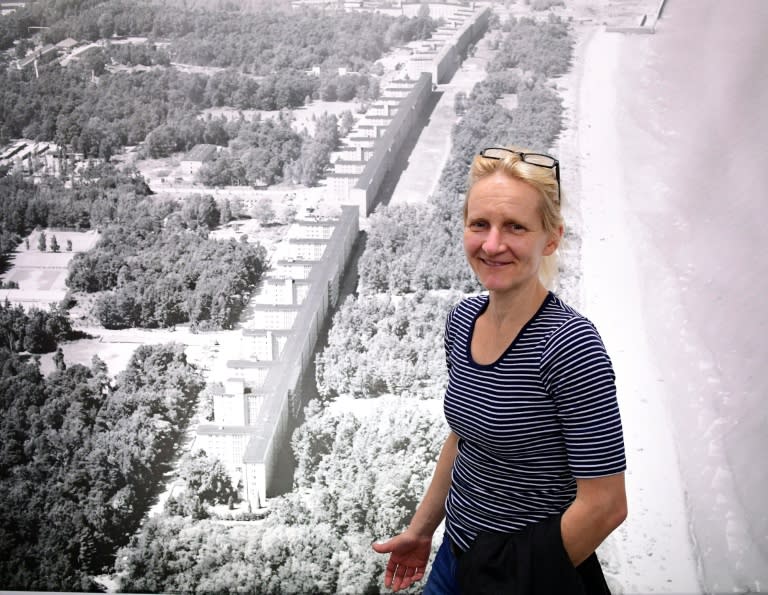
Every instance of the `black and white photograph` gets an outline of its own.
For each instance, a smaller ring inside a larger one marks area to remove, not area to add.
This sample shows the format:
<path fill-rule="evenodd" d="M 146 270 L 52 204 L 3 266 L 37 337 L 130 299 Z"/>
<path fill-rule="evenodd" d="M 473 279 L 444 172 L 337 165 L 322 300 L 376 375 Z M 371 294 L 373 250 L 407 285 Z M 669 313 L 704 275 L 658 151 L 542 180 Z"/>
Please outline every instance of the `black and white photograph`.
<path fill-rule="evenodd" d="M 768 476 L 763 458 L 768 449 L 768 315 L 762 301 L 768 270 L 764 225 L 768 222 L 768 0 L 0 0 L 0 592 L 234 593 L 315 595 L 401 593 L 432 595 L 607 595 L 768 593 Z"/>

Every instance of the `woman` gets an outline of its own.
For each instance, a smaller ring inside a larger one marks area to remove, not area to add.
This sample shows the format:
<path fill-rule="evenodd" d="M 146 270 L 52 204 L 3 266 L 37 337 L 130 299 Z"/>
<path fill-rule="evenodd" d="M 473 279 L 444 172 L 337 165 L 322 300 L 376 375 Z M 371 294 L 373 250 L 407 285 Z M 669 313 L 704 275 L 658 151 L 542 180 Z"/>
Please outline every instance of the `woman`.
<path fill-rule="evenodd" d="M 488 294 L 463 299 L 447 316 L 445 342 L 449 381 L 443 408 L 451 430 L 439 457 L 433 479 L 405 532 L 373 546 L 375 551 L 390 554 L 384 585 L 398 591 L 423 578 L 434 532 L 445 517 L 445 534 L 423 593 L 608 593 L 594 550 L 626 517 L 624 444 L 611 364 L 595 326 L 546 289 L 542 279 L 563 235 L 563 223 L 560 213 L 559 163 L 554 158 L 514 148 L 484 149 L 473 161 L 464 209 L 464 248 L 469 264 Z"/>

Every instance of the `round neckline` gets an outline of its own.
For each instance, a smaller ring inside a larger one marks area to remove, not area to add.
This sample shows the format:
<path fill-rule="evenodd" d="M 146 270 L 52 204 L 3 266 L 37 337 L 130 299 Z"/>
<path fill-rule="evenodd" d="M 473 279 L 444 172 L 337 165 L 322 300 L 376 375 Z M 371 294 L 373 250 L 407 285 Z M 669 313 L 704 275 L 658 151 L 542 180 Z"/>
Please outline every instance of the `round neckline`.
<path fill-rule="evenodd" d="M 465 346 L 465 356 L 469 365 L 478 369 L 491 369 L 497 366 L 513 349 L 530 326 L 538 317 L 541 312 L 554 298 L 552 291 L 548 291 L 547 294 L 539 307 L 533 315 L 521 328 L 515 337 L 495 361 L 488 364 L 482 364 L 476 361 L 472 355 L 471 351 L 471 347 L 477 321 L 482 314 L 487 310 L 490 302 L 490 296 L 487 294 L 479 297 L 484 298 L 481 306 L 474 315 Z"/>

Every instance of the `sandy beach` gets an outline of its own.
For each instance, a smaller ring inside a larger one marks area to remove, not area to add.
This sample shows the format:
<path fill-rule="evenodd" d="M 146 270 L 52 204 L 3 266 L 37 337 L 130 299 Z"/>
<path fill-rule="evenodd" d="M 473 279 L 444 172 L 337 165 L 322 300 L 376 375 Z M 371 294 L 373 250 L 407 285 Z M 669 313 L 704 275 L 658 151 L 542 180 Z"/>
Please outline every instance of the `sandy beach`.
<path fill-rule="evenodd" d="M 768 482 L 758 457 L 766 450 L 765 373 L 767 316 L 758 305 L 767 272 L 760 228 L 768 211 L 762 197 L 768 177 L 759 164 L 765 163 L 768 122 L 764 108 L 768 95 L 768 73 L 761 58 L 768 50 L 768 5 L 760 2 L 739 2 L 739 11 L 720 3 L 677 0 L 668 3 L 655 35 L 626 35 L 595 30 L 583 43 L 575 111 L 576 133 L 561 149 L 578 164 L 575 216 L 581 239 L 582 282 L 581 310 L 597 324 L 614 363 L 627 445 L 629 518 L 602 549 L 607 572 L 620 593 L 685 593 L 764 592 L 768 587 L 767 520 L 762 502 Z"/>
<path fill-rule="evenodd" d="M 577 201 L 581 228 L 582 281 L 581 309 L 598 327 L 614 363 L 625 434 L 628 464 L 627 481 L 630 517 L 602 547 L 600 553 L 614 591 L 624 593 L 695 593 L 699 591 L 692 545 L 688 533 L 683 486 L 676 461 L 673 435 L 660 386 L 664 382 L 652 358 L 640 303 L 642 283 L 632 245 L 627 239 L 622 197 L 626 195 L 623 185 L 616 120 L 619 112 L 614 82 L 621 74 L 617 68 L 623 35 L 594 29 L 579 46 L 575 114 L 577 123 L 572 147 L 562 147 L 566 153 L 578 158 L 580 176 L 570 202 Z M 653 439 L 649 440 L 649 428 L 653 428 Z"/>

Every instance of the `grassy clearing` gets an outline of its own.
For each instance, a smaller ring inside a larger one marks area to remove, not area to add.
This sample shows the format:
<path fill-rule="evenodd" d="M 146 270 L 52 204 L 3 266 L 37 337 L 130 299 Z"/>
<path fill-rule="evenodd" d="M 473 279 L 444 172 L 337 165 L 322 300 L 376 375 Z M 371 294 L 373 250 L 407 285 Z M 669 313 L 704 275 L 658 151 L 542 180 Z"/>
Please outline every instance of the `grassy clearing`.
<path fill-rule="evenodd" d="M 12 281 L 18 283 L 19 289 L 0 290 L 0 299 L 7 299 L 14 304 L 20 304 L 26 308 L 36 307 L 46 309 L 50 303 L 59 302 L 67 292 L 66 281 L 68 266 L 75 254 L 89 250 L 97 243 L 99 235 L 96 231 L 81 232 L 46 229 L 38 231 L 34 231 L 20 243 L 11 258 L 11 268 L 2 276 L 2 280 L 7 282 Z M 38 249 L 38 243 L 41 233 L 45 233 L 47 240 L 48 250 L 43 252 Z M 54 235 L 60 247 L 58 252 L 50 252 L 50 245 Z M 72 251 L 67 250 L 68 241 L 72 244 Z"/>

